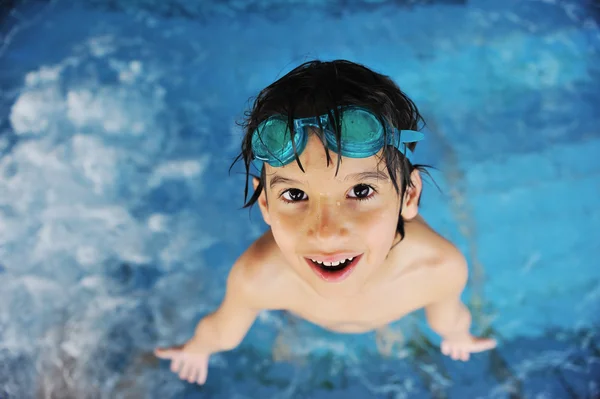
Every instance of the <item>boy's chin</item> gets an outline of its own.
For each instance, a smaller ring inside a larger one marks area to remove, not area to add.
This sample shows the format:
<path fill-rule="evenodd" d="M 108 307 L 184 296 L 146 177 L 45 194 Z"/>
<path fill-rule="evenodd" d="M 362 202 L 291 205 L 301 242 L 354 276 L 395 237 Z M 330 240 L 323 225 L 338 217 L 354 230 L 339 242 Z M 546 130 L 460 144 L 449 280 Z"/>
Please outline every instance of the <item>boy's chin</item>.
<path fill-rule="evenodd" d="M 350 297 L 358 295 L 362 291 L 364 284 L 361 283 L 365 280 L 359 276 L 353 275 L 356 273 L 356 269 L 347 277 L 340 281 L 327 281 L 313 271 L 311 270 L 305 270 L 303 274 L 305 280 L 320 297 L 328 299 L 332 299 Z"/>
<path fill-rule="evenodd" d="M 316 293 L 322 298 L 331 299 L 351 297 L 359 294 L 361 290 L 361 286 L 355 283 L 357 281 L 348 281 L 337 283 L 332 284 L 323 282 L 323 281 L 314 280 L 309 283 Z"/>

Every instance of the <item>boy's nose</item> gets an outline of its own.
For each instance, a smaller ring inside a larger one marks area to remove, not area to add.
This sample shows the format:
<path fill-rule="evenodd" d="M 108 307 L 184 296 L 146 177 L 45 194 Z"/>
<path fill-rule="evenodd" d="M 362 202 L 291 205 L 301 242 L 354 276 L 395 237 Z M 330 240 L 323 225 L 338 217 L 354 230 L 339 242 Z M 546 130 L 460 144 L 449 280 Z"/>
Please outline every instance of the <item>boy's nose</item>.
<path fill-rule="evenodd" d="M 340 201 L 332 201 L 322 195 L 314 204 L 308 217 L 308 235 L 320 240 L 324 240 L 333 238 L 342 237 L 348 234 L 349 230 L 349 220 L 344 215 Z"/>

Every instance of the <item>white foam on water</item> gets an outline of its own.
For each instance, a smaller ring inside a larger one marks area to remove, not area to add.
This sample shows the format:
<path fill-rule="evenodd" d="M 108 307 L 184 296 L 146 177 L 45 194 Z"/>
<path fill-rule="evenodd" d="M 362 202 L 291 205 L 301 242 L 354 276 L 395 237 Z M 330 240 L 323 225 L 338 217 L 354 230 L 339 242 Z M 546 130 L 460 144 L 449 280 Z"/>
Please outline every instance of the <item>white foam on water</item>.
<path fill-rule="evenodd" d="M 172 179 L 182 179 L 180 180 L 196 179 L 200 178 L 205 169 L 208 162 L 209 156 L 205 155 L 195 159 L 171 161 L 158 165 L 149 179 L 148 183 L 149 187 L 156 187 L 161 185 L 165 180 Z"/>
<path fill-rule="evenodd" d="M 13 106 L 10 118 L 10 122 L 16 134 L 32 134 L 39 135 L 47 131 L 51 126 L 56 117 L 56 114 L 62 112 L 61 101 L 61 96 L 56 87 L 49 87 L 44 89 L 34 90 L 22 93 Z"/>

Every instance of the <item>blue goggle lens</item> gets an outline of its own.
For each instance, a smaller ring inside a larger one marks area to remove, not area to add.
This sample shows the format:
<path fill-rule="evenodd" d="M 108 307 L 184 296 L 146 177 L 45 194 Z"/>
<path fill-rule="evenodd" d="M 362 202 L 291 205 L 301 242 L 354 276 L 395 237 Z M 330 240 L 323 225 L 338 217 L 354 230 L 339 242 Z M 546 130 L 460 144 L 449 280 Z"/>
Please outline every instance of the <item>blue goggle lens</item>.
<path fill-rule="evenodd" d="M 326 135 L 329 148 L 335 152 L 343 156 L 355 158 L 363 158 L 371 156 L 377 153 L 384 146 L 384 130 L 379 120 L 373 114 L 362 109 L 355 108 L 345 109 L 341 116 L 341 151 L 339 150 L 337 141 L 335 135 L 331 134 Z"/>
<path fill-rule="evenodd" d="M 295 144 L 297 153 L 301 153 L 304 149 L 306 138 L 304 134 L 294 134 L 294 144 L 292 144 L 291 135 L 286 121 L 281 118 L 270 118 L 259 125 L 252 137 L 252 148 L 256 158 L 263 161 L 268 162 L 274 166 L 282 166 L 290 162 L 294 157 L 294 150 L 293 145 Z"/>

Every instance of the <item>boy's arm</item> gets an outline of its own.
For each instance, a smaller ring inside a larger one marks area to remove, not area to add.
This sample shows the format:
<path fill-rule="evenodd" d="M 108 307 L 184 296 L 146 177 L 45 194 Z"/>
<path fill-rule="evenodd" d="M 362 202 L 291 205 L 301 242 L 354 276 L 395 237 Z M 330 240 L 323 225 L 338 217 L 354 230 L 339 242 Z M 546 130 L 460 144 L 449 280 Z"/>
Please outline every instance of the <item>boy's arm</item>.
<path fill-rule="evenodd" d="M 263 276 L 274 274 L 264 272 L 261 268 L 269 263 L 264 254 L 270 251 L 265 251 L 264 242 L 268 241 L 268 237 L 259 240 L 238 259 L 230 271 L 227 281 L 225 297 L 218 309 L 201 320 L 196 327 L 194 336 L 183 345 L 167 348 L 157 348 L 154 352 L 157 357 L 171 361 L 171 370 L 179 374 L 180 378 L 192 383 L 204 384 L 207 377 L 209 356 L 216 352 L 234 349 L 243 339 L 252 325 L 261 309 L 265 308 L 274 296 L 268 289 L 271 285 L 266 283 L 270 281 Z"/>
<path fill-rule="evenodd" d="M 433 301 L 428 304 L 425 308 L 426 315 L 429 326 L 437 333 L 443 337 L 457 336 L 469 334 L 471 322 L 471 316 L 469 311 L 459 298 L 466 285 L 468 277 L 468 270 L 466 260 L 461 256 L 453 256 L 453 259 L 446 261 L 446 263 L 438 267 L 434 288 L 436 294 Z"/>
<path fill-rule="evenodd" d="M 230 271 L 227 281 L 225 297 L 217 310 L 203 318 L 198 324 L 192 339 L 198 345 L 197 349 L 202 350 L 206 353 L 211 353 L 233 349 L 239 345 L 252 325 L 261 310 L 256 299 L 258 292 L 254 292 L 256 287 L 253 283 L 253 279 L 243 260 L 239 260 Z"/>
<path fill-rule="evenodd" d="M 456 360 L 469 360 L 469 353 L 484 351 L 496 347 L 496 341 L 492 339 L 484 339 L 475 337 L 470 334 L 471 320 L 470 312 L 460 299 L 461 294 L 465 287 L 468 277 L 468 270 L 466 260 L 461 256 L 454 256 L 439 268 L 433 288 L 437 294 L 434 300 L 425 307 L 427 321 L 431 328 L 442 337 L 442 352 Z"/>

